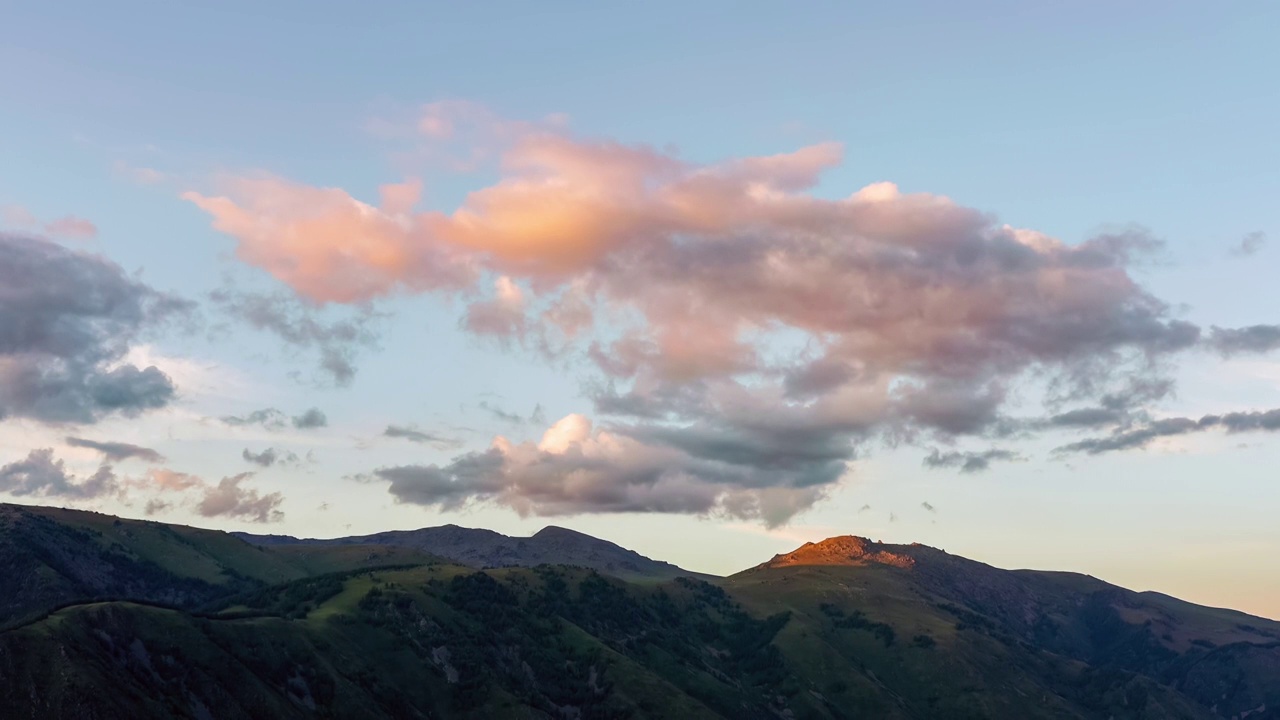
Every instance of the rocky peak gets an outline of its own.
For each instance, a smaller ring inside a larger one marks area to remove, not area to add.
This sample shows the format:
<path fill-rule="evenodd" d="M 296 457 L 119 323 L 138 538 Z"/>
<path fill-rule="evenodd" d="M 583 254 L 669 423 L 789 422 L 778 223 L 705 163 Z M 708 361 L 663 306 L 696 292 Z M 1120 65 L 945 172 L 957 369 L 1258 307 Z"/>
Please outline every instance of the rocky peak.
<path fill-rule="evenodd" d="M 815 543 L 810 542 L 789 553 L 777 555 L 761 567 L 781 567 L 811 565 L 836 565 L 853 566 L 873 564 L 880 564 L 903 568 L 913 567 L 916 561 L 910 555 L 889 549 L 900 547 L 875 542 L 865 538 L 854 536 L 838 536 Z"/>

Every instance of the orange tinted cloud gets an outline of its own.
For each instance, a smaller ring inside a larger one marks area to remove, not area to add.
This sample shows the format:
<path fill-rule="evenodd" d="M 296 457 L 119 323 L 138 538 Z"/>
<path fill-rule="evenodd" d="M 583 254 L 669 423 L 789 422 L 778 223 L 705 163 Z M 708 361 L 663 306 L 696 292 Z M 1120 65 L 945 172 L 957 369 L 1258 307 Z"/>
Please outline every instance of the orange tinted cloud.
<path fill-rule="evenodd" d="M 1173 318 L 1168 307 L 1132 280 L 1126 264 L 1156 243 L 1136 230 L 1069 245 L 1043 233 L 1000 225 L 992 216 L 937 194 L 906 193 L 884 181 L 835 197 L 814 193 L 823 173 L 842 162 L 842 146 L 827 142 L 784 153 L 700 165 L 653 147 L 577 137 L 549 126 L 505 121 L 473 103 L 429 105 L 417 130 L 436 141 L 478 133 L 500 140 L 499 178 L 448 210 L 417 210 L 421 187 L 415 181 L 384 187 L 377 208 L 340 189 L 311 187 L 272 177 L 232 179 L 218 196 L 191 192 L 183 195 L 211 215 L 215 227 L 237 239 L 240 259 L 265 269 L 311 301 L 351 303 L 400 292 L 479 293 L 487 297 L 471 303 L 462 324 L 476 333 L 547 342 L 548 334 L 583 347 L 605 375 L 629 385 L 630 404 L 680 396 L 671 387 L 708 388 L 698 383 L 764 383 L 775 391 L 775 403 L 811 403 L 816 398 L 874 395 L 883 422 L 921 424 L 942 432 L 980 433 L 999 420 L 1010 380 L 1033 368 L 1061 378 L 1077 391 L 1099 392 L 1121 380 L 1122 360 L 1181 350 L 1197 342 L 1199 328 Z"/>

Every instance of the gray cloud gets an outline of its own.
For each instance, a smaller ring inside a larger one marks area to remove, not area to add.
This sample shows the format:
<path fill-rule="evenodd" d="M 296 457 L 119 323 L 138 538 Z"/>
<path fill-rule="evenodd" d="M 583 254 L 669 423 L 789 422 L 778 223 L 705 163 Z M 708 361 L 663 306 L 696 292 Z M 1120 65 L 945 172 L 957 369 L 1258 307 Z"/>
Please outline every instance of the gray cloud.
<path fill-rule="evenodd" d="M 17 496 L 35 496 L 74 499 L 91 499 L 118 492 L 119 485 L 111 467 L 103 464 L 92 476 L 81 479 L 74 477 L 66 471 L 63 461 L 54 458 L 52 448 L 31 450 L 26 458 L 0 467 L 0 491 Z"/>
<path fill-rule="evenodd" d="M 336 386 L 350 385 L 356 373 L 355 363 L 359 349 L 371 347 L 377 342 L 371 323 L 377 316 L 369 307 L 358 310 L 356 317 L 328 320 L 323 310 L 304 303 L 288 293 L 266 294 L 223 289 L 211 293 L 211 300 L 226 313 L 256 329 L 271 333 L 292 347 L 319 352 L 319 368 Z"/>
<path fill-rule="evenodd" d="M 152 463 L 165 462 L 165 457 L 156 450 L 128 443 L 104 441 L 104 442 L 75 437 L 68 437 L 64 439 L 68 446 L 86 448 L 100 452 L 106 459 L 114 461 L 121 461 L 132 458 L 137 458 Z"/>
<path fill-rule="evenodd" d="M 286 423 L 286 414 L 275 408 L 266 408 L 257 410 L 243 416 L 224 416 L 220 418 L 222 422 L 232 426 L 242 426 L 259 425 L 267 429 L 282 429 Z"/>
<path fill-rule="evenodd" d="M 242 456 L 244 460 L 258 465 L 262 467 L 270 467 L 278 463 L 283 464 L 296 464 L 300 461 L 297 455 L 290 451 L 285 450 L 281 451 L 274 448 L 269 448 L 257 453 L 253 453 L 247 448 L 242 451 Z"/>
<path fill-rule="evenodd" d="M 243 473 L 230 477 L 225 477 L 215 486 L 206 487 L 202 497 L 197 506 L 198 513 L 204 517 L 227 517 L 260 523 L 281 521 L 284 514 L 278 509 L 285 498 L 278 492 L 262 495 L 256 490 L 242 487 L 243 482 L 252 477 L 254 473 Z"/>
<path fill-rule="evenodd" d="M 1223 355 L 1228 357 L 1240 354 L 1253 353 L 1266 353 L 1280 348 L 1280 325 L 1255 325 L 1246 327 L 1231 329 L 1212 326 L 1208 340 L 1209 345 Z"/>
<path fill-rule="evenodd" d="M 1229 433 L 1255 431 L 1280 432 L 1280 408 L 1266 411 L 1234 412 L 1219 415 L 1213 414 L 1196 419 L 1185 417 L 1173 417 L 1156 420 L 1138 428 L 1117 432 L 1107 437 L 1091 438 L 1068 444 L 1055 449 L 1056 454 L 1083 453 L 1094 455 L 1110 452 L 1142 448 L 1159 438 L 1201 432 L 1219 427 Z"/>
<path fill-rule="evenodd" d="M 413 442 L 428 445 L 440 449 L 450 449 L 458 447 L 461 443 L 456 439 L 432 434 L 408 426 L 388 425 L 382 434 L 386 437 L 403 439 Z"/>
<path fill-rule="evenodd" d="M 389 490 L 399 501 L 453 510 L 485 501 L 507 506 L 524 515 L 554 516 L 590 512 L 644 512 L 718 514 L 779 525 L 823 497 L 844 472 L 846 451 L 812 445 L 781 451 L 785 438 L 713 428 L 694 433 L 668 433 L 656 428 L 613 427 L 593 432 L 587 419 L 572 415 L 553 426 L 539 443 L 497 443 L 489 450 L 464 454 L 447 465 L 420 465 L 380 468 L 372 476 L 390 483 Z M 752 446 L 755 440 L 764 440 L 775 452 Z"/>
<path fill-rule="evenodd" d="M 317 408 L 310 408 L 302 414 L 294 417 L 291 420 L 294 427 L 300 429 L 314 429 L 328 426 L 327 416 Z"/>
<path fill-rule="evenodd" d="M 1203 427 L 1221 426 L 1229 432 L 1264 431 L 1275 431 L 1280 430 L 1280 408 L 1266 411 L 1238 412 L 1227 413 L 1222 415 L 1206 415 L 1200 419 L 1199 424 Z"/>
<path fill-rule="evenodd" d="M 1052 426 L 1071 428 L 1095 427 L 1120 423 L 1125 419 L 1126 415 L 1122 410 L 1105 407 L 1088 407 L 1075 409 L 1050 416 L 1047 420 L 1048 424 Z"/>
<path fill-rule="evenodd" d="M 1231 248 L 1230 253 L 1233 255 L 1243 257 L 1251 256 L 1261 250 L 1267 244 L 1267 238 L 1266 233 L 1259 231 L 1255 231 L 1247 234 L 1236 244 Z"/>
<path fill-rule="evenodd" d="M 1143 447 L 1158 438 L 1185 434 L 1199 430 L 1199 424 L 1191 418 L 1168 418 L 1151 422 L 1147 425 L 1139 428 L 1118 432 L 1108 437 L 1087 439 L 1065 445 L 1055 449 L 1054 453 L 1084 453 L 1093 455 L 1109 452 Z"/>
<path fill-rule="evenodd" d="M 537 424 L 546 422 L 545 413 L 540 403 L 536 405 L 527 418 L 517 413 L 507 411 L 500 407 L 487 401 L 479 401 L 478 406 L 496 419 L 511 424 Z"/>
<path fill-rule="evenodd" d="M 219 419 L 226 424 L 238 427 L 257 425 L 269 430 L 279 430 L 290 424 L 297 429 L 313 429 L 328 426 L 327 416 L 317 408 L 309 409 L 300 415 L 289 417 L 283 412 L 276 408 L 264 408 L 242 416 L 223 416 Z"/>
<path fill-rule="evenodd" d="M 143 333 L 158 328 L 167 320 L 190 312 L 192 304 L 154 290 L 125 274 L 119 266 L 99 256 L 66 248 L 46 240 L 0 233 L 0 325 L 0 417 L 21 417 L 54 424 L 94 422 L 110 414 L 132 416 L 168 405 L 177 393 L 171 378 L 154 366 L 143 368 L 121 362 Z"/>
<path fill-rule="evenodd" d="M 961 473 L 972 473 L 987 470 L 993 461 L 1011 461 L 1023 459 L 1020 454 L 1007 450 L 995 448 L 979 452 L 950 451 L 944 453 L 935 447 L 924 459 L 923 464 L 927 467 L 935 469 L 950 468 L 958 468 Z"/>

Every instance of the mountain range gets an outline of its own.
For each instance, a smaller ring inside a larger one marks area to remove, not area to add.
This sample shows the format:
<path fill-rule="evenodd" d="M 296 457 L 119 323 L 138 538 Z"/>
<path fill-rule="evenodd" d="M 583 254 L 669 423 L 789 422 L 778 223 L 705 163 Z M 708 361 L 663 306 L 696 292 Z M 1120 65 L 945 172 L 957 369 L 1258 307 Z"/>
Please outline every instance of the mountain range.
<path fill-rule="evenodd" d="M 690 573 L 596 538 L 554 527 L 524 539 L 452 526 L 329 540 L 243 535 L 52 508 L 0 504 L 0 717 L 9 718 L 979 718 L 1280 718 L 1280 622 L 1192 604 L 1159 593 L 1135 592 L 1074 573 L 1002 570 L 922 545 L 891 545 L 849 535 L 811 543 L 725 578 Z"/>
<path fill-rule="evenodd" d="M 549 526 L 530 537 L 512 537 L 489 530 L 446 525 L 409 531 L 391 531 L 371 535 L 324 539 L 303 539 L 279 535 L 232 534 L 252 544 L 264 546 L 334 546 L 367 545 L 390 546 L 414 549 L 470 567 L 483 568 L 512 567 L 534 567 L 545 564 L 555 564 L 585 567 L 623 579 L 672 579 L 679 576 L 709 578 L 713 576 L 687 571 L 669 563 L 651 559 L 610 542 L 565 528 Z"/>

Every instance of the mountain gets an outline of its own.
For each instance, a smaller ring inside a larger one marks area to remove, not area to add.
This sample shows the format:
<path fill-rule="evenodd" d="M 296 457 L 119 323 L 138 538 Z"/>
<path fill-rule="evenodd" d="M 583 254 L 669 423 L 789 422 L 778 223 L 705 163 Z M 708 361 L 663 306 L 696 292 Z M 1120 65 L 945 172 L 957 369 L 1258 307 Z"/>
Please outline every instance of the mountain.
<path fill-rule="evenodd" d="M 0 578 L 0 628 L 19 623 L 59 606 L 95 599 L 133 599 L 178 607 L 192 607 L 232 593 L 266 587 L 315 574 L 362 567 L 423 562 L 428 557 L 413 549 L 375 546 L 325 549 L 277 548 L 268 552 L 223 532 L 114 517 L 97 513 L 53 508 L 0 504 Z"/>
<path fill-rule="evenodd" d="M 808 544 L 727 579 L 724 587 L 757 614 L 784 608 L 798 610 L 777 641 L 784 645 L 807 632 L 824 636 L 827 650 L 868 668 L 908 706 L 941 708 L 964 715 L 967 696 L 987 707 L 973 716 L 1004 717 L 1027 716 L 1004 704 L 1014 697 L 1041 695 L 1044 711 L 1061 703 L 1062 716 L 1115 717 L 1117 698 L 1133 717 L 1227 717 L 1280 718 L 1280 623 L 1234 611 L 1197 606 L 1158 593 L 1130 591 L 1078 573 L 1002 570 L 922 545 L 891 545 L 848 536 Z M 893 649 L 903 642 L 965 660 L 944 672 L 914 663 Z"/>
<path fill-rule="evenodd" d="M 294 540 L 256 546 L 224 533 L 68 511 L 3 506 L 0 551 L 13 582 L 0 588 L 10 619 L 0 633 L 0 717 L 9 718 L 767 718 L 1142 718 L 1280 718 L 1280 623 L 1235 612 L 1197 606 L 1155 593 L 1132 592 L 1079 574 L 1002 570 L 922 545 L 889 545 L 850 535 L 812 543 L 726 578 L 629 581 L 596 569 L 551 564 L 477 569 L 405 546 L 358 541 L 312 545 Z M 547 552 L 581 553 L 604 541 L 555 528 L 524 540 Z M 459 541 L 481 554 L 512 541 L 493 532 L 489 549 Z M 435 528 L 464 538 L 483 531 Z M 503 556 L 479 554 L 473 564 Z"/>
<path fill-rule="evenodd" d="M 237 537 L 253 544 L 269 547 L 305 546 L 371 545 L 411 548 L 473 568 L 524 567 L 552 564 L 579 566 L 628 580 L 671 579 L 682 576 L 708 579 L 714 576 L 684 570 L 670 563 L 654 560 L 610 542 L 565 528 L 548 526 L 530 537 L 511 537 L 489 530 L 446 525 L 409 531 L 389 531 L 371 535 L 328 539 L 300 539 L 289 536 L 236 533 Z"/>

